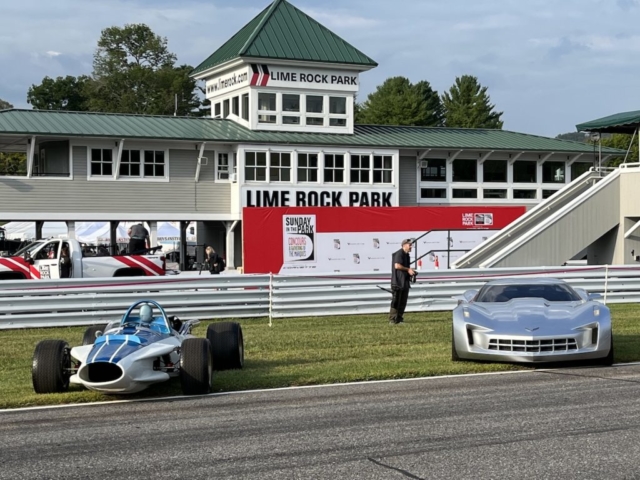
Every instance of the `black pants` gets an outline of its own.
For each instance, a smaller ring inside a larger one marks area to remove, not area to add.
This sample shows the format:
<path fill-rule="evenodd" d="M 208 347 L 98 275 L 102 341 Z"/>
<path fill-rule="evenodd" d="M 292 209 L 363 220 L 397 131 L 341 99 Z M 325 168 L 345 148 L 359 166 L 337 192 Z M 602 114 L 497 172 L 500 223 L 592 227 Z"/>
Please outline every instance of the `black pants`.
<path fill-rule="evenodd" d="M 144 239 L 137 239 L 131 238 L 129 244 L 129 254 L 132 254 L 136 252 L 142 251 L 146 249 L 146 244 Z"/>
<path fill-rule="evenodd" d="M 389 317 L 389 322 L 394 323 L 398 323 L 403 321 L 403 317 L 406 307 L 408 299 L 409 288 L 401 289 L 393 286 L 393 293 Z"/>

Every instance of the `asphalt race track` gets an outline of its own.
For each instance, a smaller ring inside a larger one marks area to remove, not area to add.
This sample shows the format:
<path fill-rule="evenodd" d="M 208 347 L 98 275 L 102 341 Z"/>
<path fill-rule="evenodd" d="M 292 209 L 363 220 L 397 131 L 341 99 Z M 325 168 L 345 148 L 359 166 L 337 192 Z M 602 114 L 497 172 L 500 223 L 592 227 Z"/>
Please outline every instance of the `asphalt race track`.
<path fill-rule="evenodd" d="M 201 479 L 336 479 L 359 478 L 367 479 L 590 478 L 640 478 L 640 365 L 624 365 L 608 368 L 570 369 L 524 373 L 456 377 L 210 396 L 198 398 L 6 412 L 0 413 L 0 479 Z"/>

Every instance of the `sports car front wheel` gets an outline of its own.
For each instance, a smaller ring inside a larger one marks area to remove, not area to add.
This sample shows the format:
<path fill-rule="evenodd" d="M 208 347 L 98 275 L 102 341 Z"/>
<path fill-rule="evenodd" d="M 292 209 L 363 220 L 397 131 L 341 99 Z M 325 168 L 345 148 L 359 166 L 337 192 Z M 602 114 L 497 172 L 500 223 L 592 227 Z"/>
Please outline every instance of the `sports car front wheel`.
<path fill-rule="evenodd" d="M 71 365 L 70 350 L 67 342 L 60 340 L 43 340 L 37 344 L 34 354 L 32 364 L 32 381 L 34 389 L 36 393 L 58 393 L 68 391 Z"/>
<path fill-rule="evenodd" d="M 211 345 L 208 339 L 204 338 L 189 338 L 184 340 L 181 346 L 180 367 L 180 378 L 182 390 L 185 395 L 194 395 L 207 394 L 211 392 L 213 371 L 213 362 L 211 352 Z"/>

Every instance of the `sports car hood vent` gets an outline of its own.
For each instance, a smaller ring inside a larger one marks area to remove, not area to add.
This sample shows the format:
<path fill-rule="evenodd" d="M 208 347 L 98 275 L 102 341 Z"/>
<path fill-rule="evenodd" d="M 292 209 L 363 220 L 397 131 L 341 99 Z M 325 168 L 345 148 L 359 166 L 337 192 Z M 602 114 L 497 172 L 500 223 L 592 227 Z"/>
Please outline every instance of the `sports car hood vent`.
<path fill-rule="evenodd" d="M 507 302 L 485 303 L 476 303 L 469 306 L 470 313 L 495 321 L 504 322 L 529 321 L 538 323 L 552 321 L 559 321 L 574 318 L 582 313 L 586 309 L 592 308 L 581 302 L 548 302 L 543 299 L 531 298 L 512 299 Z"/>

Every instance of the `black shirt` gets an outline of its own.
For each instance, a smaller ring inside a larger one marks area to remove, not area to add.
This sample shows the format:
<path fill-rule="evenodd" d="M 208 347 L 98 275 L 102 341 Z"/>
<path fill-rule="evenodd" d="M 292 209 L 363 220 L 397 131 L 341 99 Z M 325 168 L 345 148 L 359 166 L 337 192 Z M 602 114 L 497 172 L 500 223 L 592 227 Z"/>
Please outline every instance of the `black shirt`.
<path fill-rule="evenodd" d="M 144 240 L 145 239 L 149 236 L 148 230 L 141 225 L 137 224 L 131 227 L 131 238 L 134 239 Z"/>
<path fill-rule="evenodd" d="M 392 287 L 397 287 L 401 289 L 406 289 L 410 288 L 410 281 L 408 271 L 399 270 L 395 268 L 395 264 L 397 263 L 407 268 L 410 268 L 410 255 L 401 248 L 392 255 L 392 268 L 391 283 Z"/>

